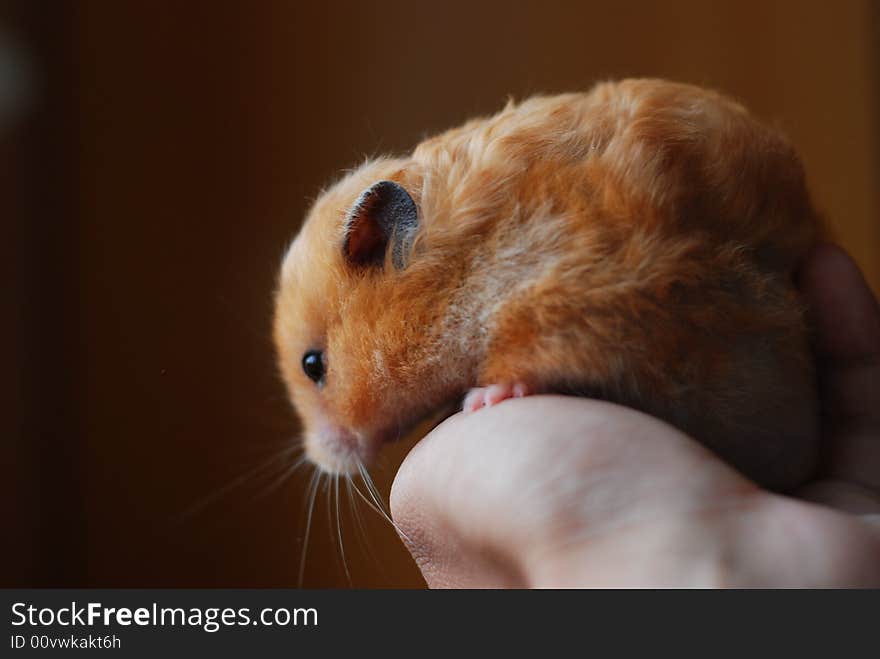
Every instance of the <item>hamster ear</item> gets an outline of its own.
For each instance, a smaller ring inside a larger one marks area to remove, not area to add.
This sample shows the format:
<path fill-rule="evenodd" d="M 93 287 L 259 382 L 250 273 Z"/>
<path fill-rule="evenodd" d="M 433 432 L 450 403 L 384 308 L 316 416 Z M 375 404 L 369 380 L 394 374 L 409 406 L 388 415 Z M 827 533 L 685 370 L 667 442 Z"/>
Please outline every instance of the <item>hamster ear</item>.
<path fill-rule="evenodd" d="M 343 244 L 343 253 L 347 262 L 357 266 L 382 266 L 390 242 L 392 262 L 397 270 L 403 269 L 418 226 L 418 209 L 412 198 L 403 187 L 393 181 L 380 181 L 363 192 L 354 205 L 347 219 Z"/>

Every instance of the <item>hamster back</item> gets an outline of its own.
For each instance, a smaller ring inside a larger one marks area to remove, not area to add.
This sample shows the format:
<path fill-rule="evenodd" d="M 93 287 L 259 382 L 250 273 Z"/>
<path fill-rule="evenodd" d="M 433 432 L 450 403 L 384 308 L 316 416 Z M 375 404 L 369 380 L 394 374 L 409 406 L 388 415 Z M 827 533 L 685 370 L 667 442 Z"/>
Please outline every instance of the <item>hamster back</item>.
<path fill-rule="evenodd" d="M 629 80 L 598 85 L 590 93 L 536 97 L 422 142 L 408 157 L 367 162 L 321 195 L 284 261 L 277 297 L 275 336 L 283 374 L 304 424 L 308 455 L 329 470 L 349 470 L 355 461 L 371 459 L 380 444 L 472 387 L 515 382 L 534 394 L 552 392 L 601 398 L 646 411 L 684 430 L 763 485 L 785 490 L 805 480 L 814 466 L 818 438 L 817 401 L 803 310 L 793 283 L 793 272 L 815 240 L 818 228 L 797 154 L 783 138 L 751 117 L 740 105 L 705 89 L 657 80 Z M 309 352 L 321 359 L 320 379 L 304 371 Z"/>

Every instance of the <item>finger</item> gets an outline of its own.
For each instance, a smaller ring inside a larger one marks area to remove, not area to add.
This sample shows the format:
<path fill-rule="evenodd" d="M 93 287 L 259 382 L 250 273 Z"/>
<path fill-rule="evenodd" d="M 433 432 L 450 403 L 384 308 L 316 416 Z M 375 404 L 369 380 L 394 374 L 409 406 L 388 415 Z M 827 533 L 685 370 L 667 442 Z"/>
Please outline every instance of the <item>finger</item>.
<path fill-rule="evenodd" d="M 391 492 L 391 510 L 396 523 L 405 531 L 405 542 L 430 587 L 523 587 L 532 585 L 528 557 L 534 553 L 546 553 L 540 548 L 555 535 L 559 492 L 587 486 L 590 467 L 582 468 L 581 463 L 604 462 L 598 454 L 586 459 L 581 450 L 601 419 L 594 410 L 602 404 L 560 397 L 541 397 L 533 399 L 517 399 L 506 405 L 485 408 L 478 414 L 459 414 L 448 419 L 415 445 L 398 470 Z"/>
<path fill-rule="evenodd" d="M 880 307 L 857 265 L 840 247 L 825 242 L 816 247 L 803 268 L 800 278 L 801 287 L 811 306 L 817 333 L 819 356 L 838 368 L 880 363 Z M 874 392 L 879 398 L 880 392 Z"/>
<path fill-rule="evenodd" d="M 625 556 L 642 555 L 658 543 L 666 547 L 664 556 L 677 557 L 665 542 L 671 535 L 664 530 L 670 519 L 706 520 L 733 503 L 747 498 L 757 489 L 701 446 L 668 425 L 638 412 L 604 402 L 560 396 L 536 396 L 512 400 L 472 415 L 459 414 L 445 421 L 414 447 L 398 471 L 391 493 L 392 516 L 405 533 L 404 540 L 430 586 L 516 586 L 563 583 L 559 567 L 570 560 L 572 571 L 565 579 L 569 583 L 628 583 L 637 577 Z M 605 558 L 582 562 L 583 551 Z M 603 565 L 602 573 L 588 574 L 590 565 Z M 620 552 L 617 542 L 623 542 L 629 550 Z M 700 553 L 706 547 L 690 547 Z"/>
<path fill-rule="evenodd" d="M 506 504 L 521 512 L 522 502 L 503 492 L 507 484 L 512 485 L 523 479 L 528 468 L 528 447 L 516 442 L 508 442 L 507 451 L 499 451 L 498 442 L 507 439 L 498 428 L 485 426 L 493 417 L 490 410 L 476 415 L 459 414 L 448 419 L 425 437 L 412 449 L 399 469 L 393 483 L 390 500 L 392 516 L 404 533 L 403 539 L 430 588 L 459 587 L 525 587 L 529 585 L 510 550 L 521 545 L 517 524 L 524 516 L 503 510 Z"/>
<path fill-rule="evenodd" d="M 828 439 L 828 476 L 856 484 L 874 491 L 880 491 L 880 307 L 856 264 L 844 251 L 835 245 L 823 244 L 816 248 L 801 272 L 800 284 L 808 304 L 815 329 L 815 347 L 818 364 L 825 432 Z"/>

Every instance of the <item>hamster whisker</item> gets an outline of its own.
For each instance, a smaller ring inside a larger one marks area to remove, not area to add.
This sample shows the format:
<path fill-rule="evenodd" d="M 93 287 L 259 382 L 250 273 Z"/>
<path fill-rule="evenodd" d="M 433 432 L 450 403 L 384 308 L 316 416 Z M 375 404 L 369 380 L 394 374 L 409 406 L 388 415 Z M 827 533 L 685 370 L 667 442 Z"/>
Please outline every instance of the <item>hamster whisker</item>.
<path fill-rule="evenodd" d="M 259 499 L 268 495 L 277 489 L 291 478 L 303 465 L 307 463 L 307 457 L 304 453 L 296 460 L 277 478 L 254 497 L 254 500 Z"/>
<path fill-rule="evenodd" d="M 374 508 L 384 517 L 390 521 L 390 515 L 386 508 L 382 499 L 366 469 L 362 463 L 358 462 L 358 470 L 364 485 L 374 504 Z"/>
<path fill-rule="evenodd" d="M 326 527 L 331 548 L 336 540 L 333 528 L 334 527 L 332 515 L 332 488 L 333 474 L 328 473 L 326 483 L 326 501 L 327 523 Z"/>
<path fill-rule="evenodd" d="M 357 466 L 362 480 L 373 500 L 376 505 L 372 507 L 390 523 L 398 533 L 406 539 L 410 540 L 406 534 L 402 530 L 392 519 L 389 512 L 383 502 L 381 496 L 372 479 L 363 464 L 358 458 Z M 362 495 L 365 501 L 367 499 Z"/>
<path fill-rule="evenodd" d="M 409 539 L 399 526 L 380 508 L 363 494 L 359 487 L 352 481 L 353 486 L 355 491 L 366 504 L 392 526 L 399 534 L 408 539 Z M 374 493 L 370 492 L 369 493 L 372 497 Z"/>
<path fill-rule="evenodd" d="M 356 484 L 352 480 L 352 485 L 355 491 L 368 506 L 382 517 L 384 518 L 385 516 L 384 512 L 375 505 L 371 500 L 367 498 Z"/>
<path fill-rule="evenodd" d="M 354 495 L 355 486 L 351 474 L 345 474 L 345 482 L 348 496 L 350 513 L 355 521 L 356 535 L 358 546 L 364 548 L 371 561 L 380 569 L 382 569 L 382 565 L 376 558 L 371 548 L 368 535 L 363 525 L 360 512 L 357 501 Z"/>
<path fill-rule="evenodd" d="M 335 474 L 333 479 L 335 500 L 336 524 L 338 541 L 340 553 L 342 560 L 343 566 L 349 585 L 352 586 L 352 581 L 345 554 L 341 528 L 341 521 L 339 501 L 339 474 Z"/>
<path fill-rule="evenodd" d="M 298 587 L 303 588 L 303 583 L 305 566 L 314 507 L 319 484 L 322 478 L 323 474 L 319 469 L 315 468 L 313 472 L 308 490 L 307 501 L 307 514 L 303 541 L 300 562 L 298 581 Z"/>
<path fill-rule="evenodd" d="M 175 522 L 180 523 L 189 519 L 203 510 L 226 494 L 246 483 L 260 474 L 266 472 L 272 468 L 277 467 L 278 462 L 284 460 L 298 451 L 302 451 L 302 446 L 298 443 L 292 444 L 286 443 L 284 448 L 274 453 L 267 459 L 206 496 L 200 499 L 175 517 Z"/>

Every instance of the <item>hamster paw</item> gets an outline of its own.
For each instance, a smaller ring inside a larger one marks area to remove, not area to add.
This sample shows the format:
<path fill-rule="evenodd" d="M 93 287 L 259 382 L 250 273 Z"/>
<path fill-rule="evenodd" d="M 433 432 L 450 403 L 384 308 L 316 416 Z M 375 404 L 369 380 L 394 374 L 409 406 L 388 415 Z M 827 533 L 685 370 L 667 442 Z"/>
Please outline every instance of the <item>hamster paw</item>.
<path fill-rule="evenodd" d="M 531 394 L 529 387 L 522 383 L 512 383 L 496 384 L 485 387 L 480 387 L 471 389 L 465 398 L 461 409 L 466 413 L 473 412 L 485 407 L 490 407 L 507 399 L 512 398 L 519 398 L 527 396 Z"/>

